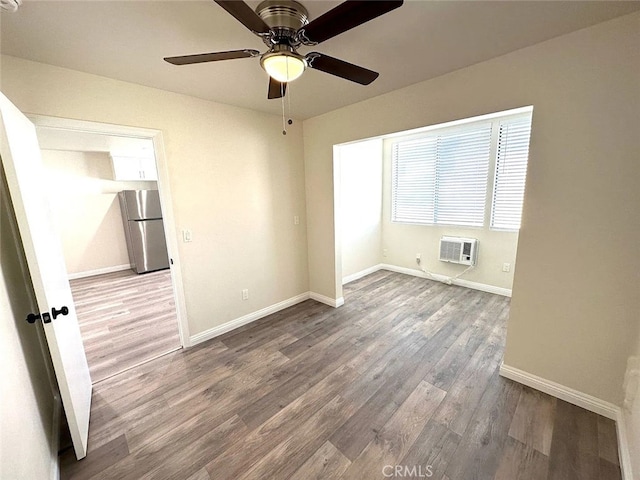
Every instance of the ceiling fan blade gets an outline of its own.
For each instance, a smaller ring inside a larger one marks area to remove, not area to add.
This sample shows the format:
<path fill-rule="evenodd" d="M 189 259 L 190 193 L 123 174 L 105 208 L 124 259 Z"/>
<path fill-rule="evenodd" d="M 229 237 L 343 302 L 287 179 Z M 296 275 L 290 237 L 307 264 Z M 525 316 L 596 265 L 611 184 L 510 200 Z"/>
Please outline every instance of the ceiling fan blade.
<path fill-rule="evenodd" d="M 315 52 L 310 52 L 305 58 L 309 67 L 318 70 L 358 83 L 364 85 L 368 85 L 374 81 L 379 75 L 379 73 L 326 55 Z"/>
<path fill-rule="evenodd" d="M 268 99 L 274 99 L 281 98 L 285 96 L 286 92 L 287 83 L 282 83 L 270 77 L 269 78 Z"/>
<path fill-rule="evenodd" d="M 216 52 L 190 55 L 171 57 L 165 57 L 164 60 L 175 65 L 184 65 L 233 59 L 254 57 L 260 55 L 260 51 L 249 49 L 243 49 L 245 50 L 240 50 L 220 52 Z"/>
<path fill-rule="evenodd" d="M 251 31 L 257 34 L 264 34 L 269 33 L 270 29 L 268 25 L 262 20 L 248 4 L 241 0 L 213 0 L 219 5 Z"/>
<path fill-rule="evenodd" d="M 306 45 L 314 45 L 322 42 L 389 12 L 399 7 L 403 4 L 403 0 L 385 1 L 371 1 L 347 0 L 341 4 L 309 23 L 309 24 L 298 30 L 297 35 L 300 41 Z"/>

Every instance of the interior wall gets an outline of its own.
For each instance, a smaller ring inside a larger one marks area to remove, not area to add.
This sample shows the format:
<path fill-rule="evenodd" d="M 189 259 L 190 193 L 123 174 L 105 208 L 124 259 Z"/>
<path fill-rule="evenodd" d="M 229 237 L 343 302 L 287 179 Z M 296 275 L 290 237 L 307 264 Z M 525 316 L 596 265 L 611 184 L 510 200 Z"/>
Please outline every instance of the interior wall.
<path fill-rule="evenodd" d="M 478 239 L 478 259 L 476 267 L 460 277 L 461 279 L 510 291 L 512 287 L 517 248 L 518 233 L 492 230 L 486 221 L 484 227 L 470 227 L 408 224 L 391 222 L 392 162 L 392 143 L 398 139 L 387 139 L 384 143 L 384 176 L 382 229 L 383 235 L 384 263 L 411 269 L 420 269 L 416 263 L 416 254 L 421 253 L 421 265 L 429 272 L 450 277 L 456 276 L 469 267 L 465 265 L 458 265 L 439 261 L 439 245 L 441 236 L 452 236 L 474 238 Z M 503 263 L 510 263 L 510 272 L 502 272 Z"/>
<path fill-rule="evenodd" d="M 380 264 L 382 235 L 381 221 L 382 207 L 382 140 L 376 139 L 352 144 L 339 146 L 340 189 L 341 193 L 338 210 L 341 218 L 342 260 L 342 278 L 348 277 Z"/>
<path fill-rule="evenodd" d="M 36 304 L 31 285 L 26 285 L 23 275 L 24 261 L 23 252 L 14 239 L 13 230 L 17 231 L 7 192 L 3 171 L 0 167 L 0 360 L 3 372 L 0 387 L 0 479 L 41 479 L 52 478 L 52 459 L 57 455 L 52 440 L 54 420 L 54 399 L 45 361 L 40 346 L 37 329 L 42 328 L 40 324 L 29 324 L 24 320 Z"/>
<path fill-rule="evenodd" d="M 56 185 L 64 185 L 64 189 L 57 189 L 50 199 L 52 212 L 61 240 L 67 268 L 69 274 L 83 274 L 116 267 L 129 266 L 129 260 L 117 192 L 127 189 L 157 189 L 157 182 L 128 182 L 114 180 L 110 156 L 105 152 L 83 152 L 52 150 L 42 150 L 42 157 L 47 173 Z"/>
<path fill-rule="evenodd" d="M 295 122 L 283 137 L 280 117 L 75 71 L 3 55 L 1 59 L 1 87 L 4 94 L 25 113 L 155 129 L 163 132 L 170 184 L 171 197 L 177 231 L 191 229 L 192 241 L 185 244 L 180 237 L 178 251 L 184 288 L 189 334 L 193 336 L 254 312 L 309 291 L 308 278 L 303 151 L 301 122 Z M 249 289 L 249 300 L 242 300 L 242 289 Z M 300 216 L 299 225 L 294 224 L 294 216 Z"/>
<path fill-rule="evenodd" d="M 622 419 L 627 435 L 627 439 L 629 444 L 628 448 L 629 452 L 635 452 L 631 459 L 633 472 L 640 475 L 640 433 L 640 332 L 638 332 L 637 341 L 633 354 L 629 359 L 627 373 L 625 379 L 625 400 Z M 638 478 L 630 475 L 629 478 Z"/>
<path fill-rule="evenodd" d="M 335 283 L 336 238 L 334 233 L 332 151 L 333 145 L 533 104 L 534 110 L 528 176 L 518 250 L 505 360 L 507 364 L 620 406 L 626 358 L 632 350 L 640 303 L 637 291 L 640 257 L 634 255 L 640 230 L 639 211 L 631 206 L 640 205 L 640 171 L 637 167 L 637 153 L 640 149 L 639 122 L 640 101 L 638 45 L 640 41 L 640 14 L 631 14 L 424 82 L 307 120 L 304 125 L 310 284 L 310 289 L 332 298 L 342 297 L 341 287 Z"/>

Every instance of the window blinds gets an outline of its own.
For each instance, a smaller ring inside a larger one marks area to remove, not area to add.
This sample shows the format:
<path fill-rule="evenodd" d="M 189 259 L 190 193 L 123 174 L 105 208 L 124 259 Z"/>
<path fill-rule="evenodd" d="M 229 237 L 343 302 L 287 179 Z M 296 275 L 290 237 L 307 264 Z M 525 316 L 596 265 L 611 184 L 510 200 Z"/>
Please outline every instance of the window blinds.
<path fill-rule="evenodd" d="M 397 222 L 473 226 L 483 226 L 491 140 L 491 124 L 487 123 L 448 133 L 435 134 L 415 140 L 398 142 L 393 145 L 392 162 L 392 220 Z"/>
<path fill-rule="evenodd" d="M 498 229 L 518 230 L 520 228 L 522 207 L 524 195 L 531 125 L 531 116 L 500 122 L 493 197 L 491 221 L 491 227 Z"/>

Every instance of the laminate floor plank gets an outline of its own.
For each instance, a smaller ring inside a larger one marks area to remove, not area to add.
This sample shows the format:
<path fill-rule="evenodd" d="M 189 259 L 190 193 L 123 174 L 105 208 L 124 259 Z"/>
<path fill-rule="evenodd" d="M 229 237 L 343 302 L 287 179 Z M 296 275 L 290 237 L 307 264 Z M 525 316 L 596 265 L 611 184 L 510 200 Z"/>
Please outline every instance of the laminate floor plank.
<path fill-rule="evenodd" d="M 599 479 L 600 461 L 598 450 L 597 415 L 563 401 L 557 400 L 556 412 L 551 449 L 549 460 L 549 480 L 594 480 Z"/>
<path fill-rule="evenodd" d="M 509 431 L 509 435 L 513 438 L 547 456 L 550 452 L 553 432 L 556 399 L 546 394 L 530 389 L 524 389 L 521 394 Z"/>
<path fill-rule="evenodd" d="M 310 418 L 303 423 L 287 438 L 273 448 L 249 469 L 237 478 L 243 480 L 262 478 L 290 478 L 328 439 L 331 433 L 340 425 L 356 410 L 356 406 L 346 401 L 337 395 L 318 411 L 310 414 Z"/>
<path fill-rule="evenodd" d="M 184 382 L 171 388 L 166 389 L 162 394 L 167 400 L 170 405 L 180 405 L 195 397 L 206 395 L 210 396 L 215 395 L 216 390 L 221 391 L 230 383 L 235 382 L 234 377 L 242 373 L 246 374 L 255 370 L 273 382 L 273 371 L 277 365 L 283 365 L 288 363 L 289 359 L 280 353 L 277 347 L 284 342 L 289 342 L 292 337 L 284 334 L 258 349 L 246 352 L 238 356 L 232 361 L 228 361 L 221 365 L 214 366 L 199 372 L 199 374 Z"/>
<path fill-rule="evenodd" d="M 367 314 L 357 322 L 349 323 L 349 317 L 342 312 L 334 317 L 326 319 L 313 330 L 295 342 L 282 349 L 281 352 L 290 358 L 294 358 L 310 348 L 326 339 L 339 335 L 341 337 L 353 331 L 357 336 L 348 338 L 356 338 L 352 343 L 358 344 L 363 334 L 372 334 L 378 336 L 371 329 L 375 327 L 385 328 L 389 325 L 388 321 L 391 314 L 396 319 L 401 313 L 400 307 L 391 301 L 372 313 Z M 361 333 L 357 335 L 357 329 L 361 329 Z"/>
<path fill-rule="evenodd" d="M 350 465 L 350 461 L 343 455 L 327 440 L 291 477 L 292 480 L 328 480 L 340 478 L 344 472 Z"/>
<path fill-rule="evenodd" d="M 125 436 L 121 434 L 102 446 L 88 453 L 83 462 L 74 462 L 74 457 L 70 455 L 62 458 L 64 462 L 61 466 L 61 480 L 83 480 L 93 478 L 119 461 L 129 455 L 128 445 Z"/>
<path fill-rule="evenodd" d="M 383 285 L 391 279 L 397 278 L 397 274 L 387 271 L 381 270 L 353 282 L 344 286 L 344 293 L 347 294 L 351 293 L 357 290 L 360 294 L 365 294 Z"/>
<path fill-rule="evenodd" d="M 205 468 L 202 468 L 190 476 L 185 480 L 211 480 L 211 478 Z"/>
<path fill-rule="evenodd" d="M 397 352 L 398 360 L 394 362 L 393 367 L 387 366 L 383 372 L 374 374 L 375 382 L 371 382 L 364 388 L 356 384 L 351 388 L 346 389 L 344 396 L 356 404 L 361 404 L 360 408 L 342 425 L 330 436 L 330 440 L 349 460 L 355 460 L 370 441 L 377 436 L 378 432 L 395 411 L 411 393 L 419 381 L 415 382 L 422 374 L 409 370 L 403 357 L 408 356 L 419 355 L 420 345 L 425 341 L 418 337 L 418 341 Z M 379 388 L 373 390 L 379 384 Z"/>
<path fill-rule="evenodd" d="M 214 382 L 209 386 L 203 389 L 196 395 L 190 395 L 177 401 L 170 402 L 167 408 L 155 412 L 134 427 L 127 429 L 127 436 L 131 450 L 143 449 L 145 445 L 170 432 L 176 435 L 184 428 L 185 420 L 182 416 L 182 411 L 188 411 L 191 416 L 207 413 L 215 421 L 220 423 L 232 417 L 248 396 L 263 394 L 271 387 L 264 383 L 255 382 L 245 376 L 246 372 L 239 371 L 237 375 L 225 379 L 219 382 Z M 288 360 L 276 351 L 269 360 L 254 364 L 247 367 L 265 372 Z M 215 404 L 215 409 L 210 409 Z"/>
<path fill-rule="evenodd" d="M 438 404 L 439 404 L 447 393 L 426 382 L 422 381 L 397 410 L 394 414 L 352 463 L 344 476 L 350 479 L 367 479 L 374 478 L 380 475 L 380 462 L 384 465 L 398 465 L 400 460 L 410 449 L 430 418 Z"/>
<path fill-rule="evenodd" d="M 71 280 L 70 285 L 93 384 L 141 363 L 181 347 L 179 336 L 175 303 L 169 270 L 148 273 L 139 275 L 129 270 Z"/>
<path fill-rule="evenodd" d="M 483 343 L 476 351 L 455 379 L 448 390 L 445 398 L 434 415 L 435 420 L 442 423 L 449 429 L 462 437 L 487 387 L 491 381 L 495 381 L 495 366 L 499 364 L 502 357 L 504 337 L 504 331 L 500 328 L 494 328 Z M 497 318 L 505 318 L 502 313 Z"/>
<path fill-rule="evenodd" d="M 398 464 L 402 466 L 415 467 L 421 467 L 427 473 L 431 474 L 431 478 L 446 478 L 445 472 L 459 446 L 461 437 L 440 423 L 430 420 L 421 432 L 407 453 L 399 460 Z"/>
<path fill-rule="evenodd" d="M 375 272 L 343 285 L 343 292 L 345 297 L 363 288 L 372 283 L 385 278 L 393 274 L 392 272 L 385 270 L 379 270 Z"/>
<path fill-rule="evenodd" d="M 547 477 L 548 465 L 548 457 L 537 450 L 509 436 L 506 441 L 503 455 L 493 480 L 533 480 L 544 479 Z"/>
<path fill-rule="evenodd" d="M 260 345 L 260 342 L 268 341 L 279 333 L 288 333 L 297 337 L 303 336 L 299 333 L 308 323 L 315 322 L 320 323 L 322 318 L 334 312 L 333 308 L 312 300 L 307 300 L 287 309 L 277 312 L 255 322 L 241 327 L 216 338 L 234 351 L 251 348 Z"/>
<path fill-rule="evenodd" d="M 508 438 L 508 431 L 523 387 L 515 382 L 499 377 L 497 366 L 495 371 L 469 424 L 463 435 L 453 460 L 448 466 L 446 473 L 451 479 L 466 479 L 489 480 L 493 479 L 497 472 Z"/>
<path fill-rule="evenodd" d="M 205 466 L 211 456 L 223 450 L 247 432 L 247 428 L 236 415 L 224 422 L 215 426 L 208 425 L 205 417 L 194 418 L 190 426 L 195 427 L 200 425 L 199 429 L 193 429 L 188 437 L 182 438 L 185 448 L 176 450 L 173 435 L 167 435 L 150 444 L 150 448 L 138 452 L 103 471 L 97 478 L 103 479 L 126 480 L 169 480 L 177 478 L 186 478 L 200 471 L 206 472 Z M 217 478 L 214 474 L 211 478 Z"/>
<path fill-rule="evenodd" d="M 464 322 L 455 323 L 451 322 L 441 329 L 434 331 L 433 336 L 405 345 L 400 352 L 397 368 L 363 406 L 360 410 L 349 419 L 331 438 L 331 442 L 348 458 L 354 460 L 392 414 L 397 406 L 403 403 L 408 396 L 417 386 L 439 357 L 436 353 L 447 346 L 452 340 L 456 331 L 464 328 Z"/>
<path fill-rule="evenodd" d="M 355 347 L 349 340 L 349 335 L 345 335 L 349 327 L 335 333 L 307 350 L 287 365 L 288 372 L 277 372 L 282 381 L 272 392 L 258 399 L 241 412 L 241 416 L 248 425 L 257 426 L 297 397 L 323 378 L 331 371 L 336 369 L 343 363 L 348 363 L 356 357 L 366 360 L 360 353 L 370 347 L 370 342 L 389 341 L 388 345 L 396 344 L 400 348 L 405 348 L 404 338 L 411 324 L 411 319 L 406 319 L 406 323 L 402 322 L 396 323 L 392 315 L 388 315 L 377 321 L 372 321 L 372 325 L 359 335 L 360 343 Z M 387 326 L 394 325 L 391 329 L 385 328 L 377 331 L 380 322 Z M 382 355 L 388 350 L 383 347 L 377 350 L 377 354 Z M 372 334 L 371 329 L 379 333 Z"/>
<path fill-rule="evenodd" d="M 615 425 L 609 420 L 550 397 L 499 376 L 509 309 L 508 298 L 387 271 L 379 271 L 344 286 L 345 305 L 337 310 L 310 299 L 189 349 L 177 350 L 94 384 L 87 459 L 77 462 L 70 447 L 61 453 L 61 479 L 145 479 L 189 480 L 384 479 L 397 469 L 404 478 L 447 480 L 571 480 L 620 480 Z M 84 293 L 77 303 L 90 314 L 86 346 L 105 369 L 113 368 L 114 358 L 98 346 L 109 333 L 103 322 L 110 317 L 110 330 L 130 336 L 142 335 L 141 325 L 127 321 L 130 311 L 137 311 L 144 323 L 167 314 L 140 311 L 144 302 L 136 301 L 129 311 L 122 298 L 133 294 L 126 273 L 109 275 L 106 288 L 93 286 L 90 279 L 77 280 Z M 137 290 L 155 298 L 163 289 L 153 287 L 153 278 L 143 275 Z M 108 348 L 126 357 L 134 343 L 126 340 Z M 166 328 L 158 326 L 159 338 Z"/>

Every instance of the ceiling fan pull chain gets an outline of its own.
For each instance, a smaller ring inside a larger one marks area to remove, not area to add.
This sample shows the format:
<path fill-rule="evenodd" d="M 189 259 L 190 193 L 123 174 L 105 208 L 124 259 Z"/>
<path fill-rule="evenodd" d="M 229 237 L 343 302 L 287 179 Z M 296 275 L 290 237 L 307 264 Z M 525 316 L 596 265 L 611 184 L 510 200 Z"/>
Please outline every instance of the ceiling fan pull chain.
<path fill-rule="evenodd" d="M 290 84 L 289 86 L 289 92 L 287 97 L 288 107 L 288 122 L 287 120 L 288 125 L 292 125 L 293 123 L 293 121 L 291 117 L 291 101 L 292 89 Z"/>
<path fill-rule="evenodd" d="M 281 84 L 280 82 L 281 96 L 282 109 L 283 131 L 283 135 L 287 134 L 286 128 L 285 113 L 285 84 L 283 81 Z M 287 60 L 285 63 L 286 71 L 286 75 L 288 79 L 289 77 L 289 64 Z"/>
<path fill-rule="evenodd" d="M 282 95 L 281 97 L 282 113 L 283 130 L 281 134 L 286 135 L 287 133 L 286 129 L 285 112 L 285 105 L 283 89 L 284 91 L 284 85 L 282 82 L 280 86 Z"/>

